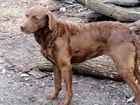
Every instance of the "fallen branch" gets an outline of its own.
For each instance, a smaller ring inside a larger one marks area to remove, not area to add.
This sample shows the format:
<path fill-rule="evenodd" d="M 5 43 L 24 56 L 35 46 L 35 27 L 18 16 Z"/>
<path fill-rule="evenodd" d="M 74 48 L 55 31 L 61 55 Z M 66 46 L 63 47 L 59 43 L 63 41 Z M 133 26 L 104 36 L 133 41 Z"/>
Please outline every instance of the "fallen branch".
<path fill-rule="evenodd" d="M 76 73 L 84 75 L 88 75 L 102 78 L 107 78 L 117 80 L 121 80 L 120 76 L 119 75 L 116 71 L 116 69 L 112 60 L 113 59 L 109 59 L 111 58 L 107 56 L 102 56 L 95 58 L 79 64 L 75 64 L 73 65 L 73 69 Z M 38 69 L 43 70 L 50 71 L 48 72 L 52 71 L 51 66 L 52 65 L 51 62 L 50 62 L 44 58 L 41 54 L 38 54 L 37 59 L 37 63 Z"/>
<path fill-rule="evenodd" d="M 136 5 L 140 3 L 140 1 L 138 0 L 103 0 L 104 3 L 110 3 L 120 5 Z"/>
<path fill-rule="evenodd" d="M 129 26 L 131 30 L 136 31 L 140 31 L 140 20 L 137 21 L 130 24 L 127 25 Z"/>
<path fill-rule="evenodd" d="M 128 10 L 125 8 L 121 7 L 111 4 L 105 4 L 100 0 L 87 0 L 87 2 L 85 4 L 86 7 L 98 13 L 111 17 L 119 21 L 136 21 L 140 19 L 140 12 L 134 11 L 128 9 Z"/>

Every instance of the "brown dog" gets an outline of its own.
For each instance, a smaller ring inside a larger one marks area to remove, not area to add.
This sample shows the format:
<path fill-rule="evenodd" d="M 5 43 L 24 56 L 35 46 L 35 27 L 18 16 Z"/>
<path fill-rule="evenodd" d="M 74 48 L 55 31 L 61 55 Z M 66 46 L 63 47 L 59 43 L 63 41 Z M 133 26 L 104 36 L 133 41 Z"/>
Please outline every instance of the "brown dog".
<path fill-rule="evenodd" d="M 63 77 L 65 83 L 66 91 L 66 99 L 60 103 L 63 105 L 69 105 L 71 101 L 73 95 L 72 80 L 72 63 L 79 63 L 92 58 L 105 54 L 107 54 L 111 56 L 120 75 L 127 83 L 130 86 L 134 93 L 139 105 L 140 105 L 140 88 L 135 81 L 134 74 L 140 83 L 140 72 L 138 68 L 138 60 L 140 57 L 140 42 L 136 36 L 126 25 L 119 22 L 96 22 L 84 24 L 58 20 L 55 17 L 49 10 L 44 7 L 38 6 L 33 6 L 26 14 L 26 18 L 25 22 L 21 26 L 21 30 L 28 34 L 33 33 L 36 40 L 41 46 L 41 51 L 42 55 L 52 62 L 53 66 L 54 76 L 54 82 L 55 88 L 53 93 L 47 96 L 47 98 L 52 100 L 56 98 L 58 94 L 61 89 L 61 78 Z"/>

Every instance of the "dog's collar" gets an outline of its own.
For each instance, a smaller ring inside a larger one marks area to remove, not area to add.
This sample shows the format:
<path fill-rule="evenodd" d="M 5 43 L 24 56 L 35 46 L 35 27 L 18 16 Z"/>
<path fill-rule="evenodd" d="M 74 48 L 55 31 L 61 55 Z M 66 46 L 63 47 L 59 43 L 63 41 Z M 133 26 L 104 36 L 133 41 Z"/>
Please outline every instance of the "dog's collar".
<path fill-rule="evenodd" d="M 58 31 L 54 31 L 53 34 L 55 37 L 57 35 Z"/>
<path fill-rule="evenodd" d="M 58 31 L 54 30 L 56 31 L 53 31 L 51 35 L 52 37 L 49 41 L 49 43 L 47 43 L 49 48 L 51 46 L 51 42 L 55 39 L 58 33 Z"/>

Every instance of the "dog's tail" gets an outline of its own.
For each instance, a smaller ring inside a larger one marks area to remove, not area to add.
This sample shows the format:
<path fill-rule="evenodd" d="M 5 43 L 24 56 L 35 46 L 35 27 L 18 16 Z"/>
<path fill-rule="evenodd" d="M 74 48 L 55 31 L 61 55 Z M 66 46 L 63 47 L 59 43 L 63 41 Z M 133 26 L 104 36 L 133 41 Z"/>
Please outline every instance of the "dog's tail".
<path fill-rule="evenodd" d="M 132 37 L 133 39 L 133 43 L 136 49 L 136 54 L 135 63 L 135 67 L 134 74 L 139 83 L 140 83 L 140 72 L 139 68 L 140 60 L 140 40 L 136 34 L 134 32 Z"/>

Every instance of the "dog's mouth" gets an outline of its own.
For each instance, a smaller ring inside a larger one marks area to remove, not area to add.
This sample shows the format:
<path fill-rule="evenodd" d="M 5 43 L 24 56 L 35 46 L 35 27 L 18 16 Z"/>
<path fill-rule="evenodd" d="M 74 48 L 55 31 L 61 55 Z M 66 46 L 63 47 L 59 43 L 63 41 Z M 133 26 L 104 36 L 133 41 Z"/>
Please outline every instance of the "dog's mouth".
<path fill-rule="evenodd" d="M 28 31 L 25 27 L 21 26 L 20 25 L 21 32 L 24 32 L 26 34 L 31 34 L 33 32 Z"/>
<path fill-rule="evenodd" d="M 26 34 L 31 34 L 31 32 L 27 31 L 21 31 L 24 32 Z"/>

